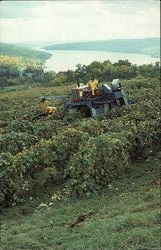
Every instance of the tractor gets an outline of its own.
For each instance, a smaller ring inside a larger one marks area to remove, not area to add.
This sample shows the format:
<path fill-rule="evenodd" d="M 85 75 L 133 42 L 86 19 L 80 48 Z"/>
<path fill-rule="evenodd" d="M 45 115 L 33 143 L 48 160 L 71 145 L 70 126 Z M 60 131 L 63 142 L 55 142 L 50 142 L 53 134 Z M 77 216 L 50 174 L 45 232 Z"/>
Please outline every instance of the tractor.
<path fill-rule="evenodd" d="M 103 84 L 100 86 L 99 82 L 95 79 L 94 78 L 85 85 L 81 84 L 83 83 L 78 83 L 77 87 L 71 90 L 71 91 L 67 96 L 45 97 L 41 97 L 41 104 L 42 110 L 45 115 L 47 115 L 51 114 L 56 111 L 56 107 L 47 107 L 45 101 L 48 100 L 53 100 L 60 99 L 64 100 L 64 102 L 63 107 L 64 111 L 75 112 L 79 112 L 84 113 L 86 117 L 96 117 L 107 114 L 111 108 L 112 109 L 113 109 L 123 105 L 128 105 L 132 103 L 132 101 L 128 99 L 122 87 L 121 82 L 119 79 L 114 79 L 111 84 L 111 86 L 107 85 L 108 84 Z"/>

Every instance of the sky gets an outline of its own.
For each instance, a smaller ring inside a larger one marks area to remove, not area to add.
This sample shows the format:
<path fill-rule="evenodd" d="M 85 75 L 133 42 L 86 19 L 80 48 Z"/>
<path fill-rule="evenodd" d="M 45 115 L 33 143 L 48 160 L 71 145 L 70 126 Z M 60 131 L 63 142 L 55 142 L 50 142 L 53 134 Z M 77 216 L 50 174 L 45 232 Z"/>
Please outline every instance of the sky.
<path fill-rule="evenodd" d="M 57 1 L 0 1 L 0 41 L 12 43 L 12 42 L 35 41 L 49 41 L 62 42 L 79 41 L 102 40 L 122 38 L 135 38 L 158 37 L 160 36 L 160 11 L 159 0 L 81 0 L 61 0 Z"/>

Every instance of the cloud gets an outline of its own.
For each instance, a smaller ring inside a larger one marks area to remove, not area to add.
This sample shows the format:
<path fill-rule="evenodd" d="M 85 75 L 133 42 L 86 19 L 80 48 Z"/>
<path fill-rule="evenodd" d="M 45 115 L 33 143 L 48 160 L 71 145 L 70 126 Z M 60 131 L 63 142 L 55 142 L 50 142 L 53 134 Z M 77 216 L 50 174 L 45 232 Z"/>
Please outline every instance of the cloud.
<path fill-rule="evenodd" d="M 104 1 L 74 1 L 30 1 L 22 1 L 24 2 L 16 1 L 11 4 L 3 6 L 2 10 L 6 18 L 1 18 L 1 40 L 10 42 L 27 41 L 65 41 L 88 40 L 96 40 L 116 38 L 131 38 L 152 37 L 159 36 L 159 18 L 160 20 L 158 0 L 120 0 L 110 1 L 112 0 Z M 9 15 L 10 10 L 14 9 L 16 9 L 15 13 Z M 7 12 L 5 12 L 5 8 L 7 8 Z M 18 8 L 18 3 L 20 4 Z"/>
<path fill-rule="evenodd" d="M 121 15 L 136 15 L 142 12 L 145 12 L 152 8 L 152 7 L 159 8 L 160 1 L 158 0 L 118 0 L 110 1 L 112 0 L 106 1 L 107 0 L 102 0 L 100 1 L 104 4 L 104 8 L 110 8 L 111 11 L 117 13 Z"/>
<path fill-rule="evenodd" d="M 38 7 L 39 8 L 43 7 L 43 2 L 39 1 L 1 1 L 0 6 L 0 10 L 1 18 L 12 19 L 12 18 L 31 17 L 35 17 L 35 11 Z"/>

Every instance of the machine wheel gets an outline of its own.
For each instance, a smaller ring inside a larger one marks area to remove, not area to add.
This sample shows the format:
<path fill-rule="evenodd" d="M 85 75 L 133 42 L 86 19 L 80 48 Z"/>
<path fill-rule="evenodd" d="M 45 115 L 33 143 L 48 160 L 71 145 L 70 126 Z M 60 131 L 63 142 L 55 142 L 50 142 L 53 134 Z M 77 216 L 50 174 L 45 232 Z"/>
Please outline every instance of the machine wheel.
<path fill-rule="evenodd" d="M 78 107 L 77 110 L 83 117 L 90 117 L 91 115 L 90 109 L 86 106 L 80 106 L 82 107 Z"/>
<path fill-rule="evenodd" d="M 120 105 L 121 106 L 125 105 L 125 102 L 123 98 L 121 98 L 119 99 Z"/>
<path fill-rule="evenodd" d="M 67 110 L 67 113 L 70 114 L 74 114 L 78 111 L 74 108 L 71 108 Z"/>
<path fill-rule="evenodd" d="M 67 108 L 64 112 L 64 116 L 73 115 L 78 111 L 74 108 Z"/>

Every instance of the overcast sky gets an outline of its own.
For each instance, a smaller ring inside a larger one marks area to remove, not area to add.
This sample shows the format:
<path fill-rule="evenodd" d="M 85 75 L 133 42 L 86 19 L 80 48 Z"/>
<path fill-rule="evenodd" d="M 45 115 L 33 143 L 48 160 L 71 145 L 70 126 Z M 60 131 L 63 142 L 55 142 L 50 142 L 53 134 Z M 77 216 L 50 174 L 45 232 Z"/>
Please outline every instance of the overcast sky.
<path fill-rule="evenodd" d="M 67 0 L 66 1 L 60 0 L 62 1 L 1 1 L 0 4 L 0 40 L 3 42 L 39 41 L 68 41 L 103 40 L 117 38 L 134 38 L 159 37 L 159 31 L 160 30 L 159 23 L 160 15 L 159 6 L 159 0 L 101 0 L 97 1 L 89 0 L 75 0 L 71 1 Z"/>

